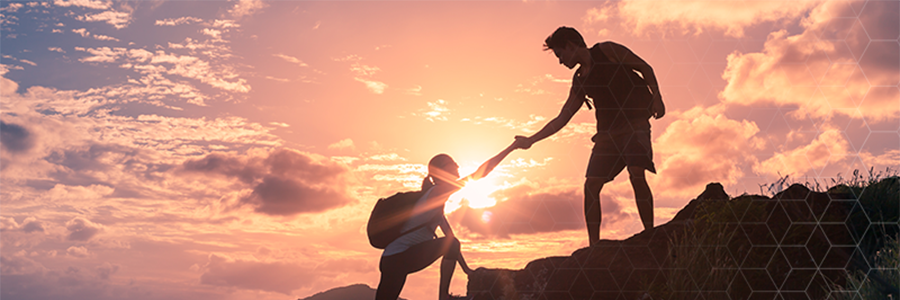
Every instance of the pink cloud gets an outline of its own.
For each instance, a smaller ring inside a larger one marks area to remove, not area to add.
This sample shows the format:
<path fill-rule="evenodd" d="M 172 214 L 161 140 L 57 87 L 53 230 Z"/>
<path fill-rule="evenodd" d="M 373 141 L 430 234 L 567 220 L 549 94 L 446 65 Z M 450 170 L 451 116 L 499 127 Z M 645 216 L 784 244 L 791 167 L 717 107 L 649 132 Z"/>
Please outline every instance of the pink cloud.
<path fill-rule="evenodd" d="M 255 13 L 268 6 L 267 4 L 260 0 L 239 0 L 238 2 L 229 12 L 232 16 L 239 19 L 245 16 L 251 15 Z"/>
<path fill-rule="evenodd" d="M 216 255 L 210 255 L 208 263 L 203 267 L 205 271 L 200 278 L 201 283 L 209 285 L 225 286 L 277 292 L 289 295 L 291 291 L 301 288 L 309 284 L 317 278 L 311 268 L 303 265 L 277 262 L 262 262 L 243 260 L 232 260 Z"/>
<path fill-rule="evenodd" d="M 89 257 L 90 253 L 85 247 L 81 246 L 70 246 L 66 251 L 67 254 L 74 257 L 81 258 Z"/>
<path fill-rule="evenodd" d="M 512 196 L 507 200 L 498 203 L 492 207 L 480 209 L 474 209 L 464 206 L 450 214 L 449 218 L 457 221 L 469 231 L 483 237 L 489 237 L 510 238 L 510 234 L 531 234 L 584 228 L 583 213 L 581 209 L 583 199 L 581 194 L 573 190 L 556 193 L 538 193 L 531 195 L 523 193 Z M 618 210 L 608 205 L 606 209 Z"/>
<path fill-rule="evenodd" d="M 11 123 L 7 123 L 0 121 L 0 142 L 5 150 L 15 153 L 20 152 L 27 151 L 34 146 L 34 136 L 25 128 L 16 124 Z"/>
<path fill-rule="evenodd" d="M 870 41 L 871 31 L 878 36 L 883 29 L 879 24 L 896 24 L 900 18 L 897 13 L 897 2 L 877 1 L 867 2 L 864 12 L 854 19 L 855 12 L 843 2 L 834 1 L 824 3 L 813 10 L 801 24 L 805 31 L 796 35 L 790 35 L 785 29 L 770 34 L 761 52 L 749 53 L 733 53 L 727 57 L 728 64 L 722 77 L 729 82 L 719 96 L 727 103 L 750 105 L 761 103 L 773 103 L 779 105 L 800 107 L 794 114 L 799 118 L 807 115 L 817 118 L 829 119 L 833 114 L 844 114 L 856 118 L 863 116 L 874 122 L 897 118 L 900 114 L 900 106 L 895 94 L 884 94 L 878 86 L 896 86 L 900 80 L 900 59 L 896 55 L 900 49 L 895 41 L 888 42 Z M 855 114 L 849 109 L 858 109 L 862 114 Z"/>
<path fill-rule="evenodd" d="M 214 153 L 201 159 L 187 160 L 181 168 L 188 173 L 200 173 L 214 175 L 222 175 L 238 179 L 245 184 L 252 185 L 252 192 L 240 197 L 240 203 L 252 205 L 256 211 L 264 214 L 289 216 L 303 213 L 320 212 L 346 205 L 356 201 L 346 192 L 350 178 L 346 167 L 318 156 L 289 149 L 283 149 L 264 154 L 267 156 L 243 156 Z"/>
<path fill-rule="evenodd" d="M 84 218 L 77 217 L 66 223 L 66 228 L 68 231 L 67 239 L 77 241 L 86 241 L 90 239 L 96 235 L 102 230 L 102 226 L 94 223 Z M 86 250 L 80 252 L 80 249 L 76 249 L 78 253 L 86 252 Z"/>
<path fill-rule="evenodd" d="M 664 133 L 654 142 L 654 150 L 663 158 L 658 165 L 659 172 L 657 189 L 671 195 L 694 196 L 690 194 L 702 189 L 708 182 L 734 183 L 744 174 L 741 166 L 747 163 L 756 163 L 754 153 L 764 147 L 764 142 L 755 135 L 760 131 L 756 124 L 747 120 L 739 121 L 730 119 L 720 114 L 713 114 L 701 112 L 696 109 L 686 113 L 667 127 Z"/>
<path fill-rule="evenodd" d="M 810 171 L 814 171 L 817 175 L 825 167 L 838 161 L 842 161 L 849 152 L 849 146 L 846 140 L 840 131 L 835 129 L 830 129 L 822 132 L 815 137 L 809 144 L 787 151 L 776 153 L 770 158 L 763 161 L 753 168 L 757 172 L 781 176 L 788 175 L 796 176 L 805 174 Z"/>
<path fill-rule="evenodd" d="M 541 189 L 528 185 L 521 185 L 508 189 L 499 191 L 492 195 L 494 198 L 506 199 L 491 207 L 474 209 L 464 205 L 447 216 L 452 224 L 460 224 L 467 232 L 475 234 L 472 238 L 498 238 L 509 239 L 512 235 L 535 234 L 575 230 L 583 230 L 585 226 L 583 207 L 583 194 L 580 188 Z M 603 230 L 622 227 L 637 217 L 627 205 L 621 205 L 618 192 L 606 189 L 601 196 L 601 204 L 603 216 Z"/>
<path fill-rule="evenodd" d="M 822 0 L 796 1 L 710 1 L 698 0 L 676 1 L 630 0 L 618 3 L 618 13 L 638 36 L 652 29 L 668 31 L 681 30 L 676 33 L 699 33 L 709 30 L 723 30 L 727 36 L 742 37 L 746 27 L 761 23 L 796 18 L 822 2 Z"/>

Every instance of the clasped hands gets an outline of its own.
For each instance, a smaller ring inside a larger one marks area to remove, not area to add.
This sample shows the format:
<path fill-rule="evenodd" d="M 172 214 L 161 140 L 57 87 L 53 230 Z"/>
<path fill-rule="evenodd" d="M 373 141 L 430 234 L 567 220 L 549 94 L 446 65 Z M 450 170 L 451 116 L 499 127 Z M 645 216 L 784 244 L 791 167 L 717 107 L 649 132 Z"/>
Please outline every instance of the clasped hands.
<path fill-rule="evenodd" d="M 532 145 L 534 143 L 531 138 L 525 136 L 517 135 L 519 136 L 515 136 L 515 140 L 513 144 L 516 150 L 517 149 L 529 149 Z"/>

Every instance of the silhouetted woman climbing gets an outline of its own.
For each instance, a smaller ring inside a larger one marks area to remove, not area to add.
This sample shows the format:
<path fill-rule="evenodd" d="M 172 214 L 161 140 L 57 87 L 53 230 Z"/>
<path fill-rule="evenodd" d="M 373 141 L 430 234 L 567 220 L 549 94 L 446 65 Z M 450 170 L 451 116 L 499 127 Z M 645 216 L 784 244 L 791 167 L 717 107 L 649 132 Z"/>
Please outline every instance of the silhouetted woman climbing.
<path fill-rule="evenodd" d="M 457 261 L 466 274 L 470 274 L 474 271 L 467 265 L 460 251 L 460 242 L 455 236 L 443 212 L 445 203 L 450 195 L 461 189 L 466 181 L 484 178 L 510 153 L 516 148 L 518 144 L 514 143 L 481 165 L 474 173 L 464 178 L 459 178 L 459 166 L 449 155 L 439 154 L 431 159 L 428 166 L 428 176 L 423 180 L 422 189 L 425 193 L 417 202 L 415 211 L 428 211 L 412 217 L 404 226 L 404 231 L 426 224 L 399 237 L 385 247 L 379 266 L 381 276 L 376 295 L 376 300 L 397 300 L 408 275 L 426 268 L 439 258 L 443 257 L 440 269 L 439 300 L 450 299 L 449 287 Z M 445 236 L 438 238 L 435 231 L 439 225 Z"/>

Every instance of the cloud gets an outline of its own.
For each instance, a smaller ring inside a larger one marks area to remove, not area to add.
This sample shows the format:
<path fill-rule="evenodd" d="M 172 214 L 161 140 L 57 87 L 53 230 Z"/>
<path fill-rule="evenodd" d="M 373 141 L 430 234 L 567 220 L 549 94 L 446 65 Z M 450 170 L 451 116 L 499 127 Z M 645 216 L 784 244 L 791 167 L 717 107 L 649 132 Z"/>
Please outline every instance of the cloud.
<path fill-rule="evenodd" d="M 37 64 L 36 63 L 26 59 L 18 59 L 14 57 L 9 55 L 4 54 L 3 53 L 2 58 L 7 59 L 14 61 L 18 61 L 33 66 L 37 66 Z M 10 69 L 23 70 L 24 68 L 20 66 L 14 66 L 0 65 L 3 69 L 2 68 L 3 73 L 1 74 L 5 74 Z"/>
<path fill-rule="evenodd" d="M 96 0 L 55 0 L 54 5 L 65 7 L 75 6 L 78 7 L 82 7 L 101 10 L 102 9 L 106 9 L 110 8 L 111 2 Z"/>
<path fill-rule="evenodd" d="M 382 70 L 379 69 L 381 68 L 364 65 L 362 65 L 357 62 L 352 65 L 350 70 L 356 74 L 358 76 L 367 77 L 372 76 L 376 73 Z"/>
<path fill-rule="evenodd" d="M 23 232 L 27 233 L 38 232 L 45 232 L 45 229 L 42 222 L 37 220 L 33 217 L 29 217 L 24 220 L 21 228 Z"/>
<path fill-rule="evenodd" d="M 213 87 L 231 92 L 248 93 L 251 89 L 246 80 L 242 78 L 233 79 L 239 76 L 231 66 L 213 63 L 195 56 L 174 54 L 163 51 L 152 52 L 142 49 L 129 49 L 121 47 L 115 47 L 83 48 L 77 46 L 75 50 L 86 52 L 92 55 L 78 59 L 83 62 L 110 63 L 119 63 L 119 67 L 132 69 L 144 75 L 143 81 L 159 79 L 164 81 L 163 75 L 175 75 L 186 78 L 196 79 Z"/>
<path fill-rule="evenodd" d="M 411 95 L 420 96 L 422 95 L 421 90 L 422 92 L 422 86 L 417 86 L 414 88 L 410 88 L 405 90 L 405 94 Z"/>
<path fill-rule="evenodd" d="M 114 274 L 118 271 L 120 267 L 119 265 L 115 265 L 108 262 L 104 262 L 103 264 L 95 268 L 95 270 L 97 273 L 99 278 L 104 280 L 108 280 Z"/>
<path fill-rule="evenodd" d="M 241 200 L 257 207 L 256 211 L 264 214 L 289 216 L 301 213 L 310 213 L 321 212 L 344 205 L 352 201 L 340 192 L 327 187 L 317 187 L 309 186 L 304 182 L 297 180 L 272 176 L 266 176 L 253 190 L 253 194 Z"/>
<path fill-rule="evenodd" d="M 729 119 L 723 115 L 694 109 L 685 113 L 667 127 L 654 143 L 654 152 L 659 153 L 663 160 L 657 162 L 658 175 L 660 187 L 656 188 L 655 192 L 671 195 L 694 196 L 689 194 L 701 190 L 708 182 L 734 183 L 744 174 L 741 166 L 747 163 L 756 164 L 755 152 L 764 148 L 763 140 L 755 136 L 760 131 L 755 123 L 744 120 L 740 121 Z"/>
<path fill-rule="evenodd" d="M 843 159 L 849 152 L 849 146 L 847 141 L 839 130 L 835 129 L 827 129 L 817 135 L 811 143 L 792 150 L 776 153 L 770 158 L 753 167 L 756 172 L 781 176 L 788 175 L 796 176 L 805 174 L 809 171 L 814 171 L 817 175 L 827 166 Z"/>
<path fill-rule="evenodd" d="M 370 188 L 373 195 L 384 196 L 397 192 L 399 190 L 416 189 L 420 188 L 423 179 L 427 173 L 427 166 L 423 164 L 400 163 L 380 164 L 386 160 L 393 159 L 394 155 L 382 156 L 377 155 L 372 158 L 368 158 L 373 162 L 358 165 L 354 171 L 361 177 L 366 178 L 371 178 L 376 184 Z M 397 159 L 401 161 L 406 161 L 397 155 Z"/>
<path fill-rule="evenodd" d="M 0 266 L 2 270 L 3 288 L 0 293 L 4 299 L 86 299 L 109 300 L 126 298 L 163 299 L 177 299 L 185 296 L 166 289 L 159 289 L 154 279 L 144 280 L 127 280 L 121 284 L 114 280 L 109 280 L 123 267 L 107 262 L 95 263 L 96 255 L 92 256 L 87 248 L 73 246 L 65 249 L 68 257 L 60 257 L 46 258 L 53 261 L 41 263 L 41 256 L 33 257 L 3 254 L 0 258 Z M 222 295 L 212 295 L 208 292 L 196 291 L 191 295 L 201 298 L 216 298 Z M 186 285 L 178 288 L 191 288 Z"/>
<path fill-rule="evenodd" d="M 349 139 L 344 139 L 338 142 L 332 144 L 328 146 L 328 149 L 341 149 L 354 148 L 354 144 L 352 140 L 348 138 Z"/>
<path fill-rule="evenodd" d="M 373 93 L 378 94 L 382 94 L 387 87 L 388 87 L 388 85 L 382 82 L 360 78 L 356 77 L 358 78 L 353 78 L 357 81 L 364 83 L 367 89 L 368 89 Z"/>
<path fill-rule="evenodd" d="M 26 257 L 4 255 L 0 255 L 0 270 L 3 270 L 0 273 L 7 276 L 12 274 L 14 275 L 35 273 L 47 271 L 45 267 L 39 263 Z M 5 283 L 3 287 L 6 287 Z"/>
<path fill-rule="evenodd" d="M 72 29 L 72 33 L 73 32 L 80 34 L 82 37 L 86 37 L 90 36 L 90 34 L 85 28 L 81 28 L 77 29 Z"/>
<path fill-rule="evenodd" d="M 518 84 L 514 92 L 518 92 L 527 93 L 533 95 L 542 95 L 549 94 L 549 92 L 541 88 L 542 86 L 546 86 L 545 82 L 557 83 L 569 85 L 571 84 L 571 79 L 564 79 L 556 78 L 551 74 L 545 74 L 542 76 L 534 76 L 528 84 Z"/>
<path fill-rule="evenodd" d="M 346 193 L 350 179 L 347 168 L 318 156 L 289 149 L 281 149 L 268 153 L 265 157 L 261 155 L 247 157 L 214 153 L 200 159 L 186 161 L 182 166 L 184 171 L 224 176 L 238 179 L 246 185 L 252 185 L 252 191 L 239 199 L 240 204 L 253 206 L 256 212 L 272 215 L 290 216 L 305 213 L 315 213 L 337 208 L 356 201 Z"/>
<path fill-rule="evenodd" d="M 530 194 L 524 193 L 513 195 L 507 200 L 498 202 L 495 206 L 481 209 L 472 209 L 465 205 L 447 216 L 451 219 L 460 219 L 459 224 L 466 228 L 471 232 L 486 237 L 510 238 L 510 234 L 530 234 L 580 229 L 584 228 L 584 215 L 582 210 L 583 196 L 574 190 L 568 191 Z M 608 199 L 603 199 L 604 211 L 604 217 L 610 216 L 620 213 L 617 205 Z"/>
<path fill-rule="evenodd" d="M 448 121 L 447 114 L 449 113 L 449 109 L 447 106 L 447 100 L 439 99 L 433 102 L 428 102 L 426 103 L 430 110 L 417 114 L 413 114 L 424 116 L 426 120 L 434 122 L 435 121 Z"/>
<path fill-rule="evenodd" d="M 388 85 L 382 82 L 371 79 L 371 77 L 381 70 L 380 68 L 361 64 L 359 62 L 362 58 L 356 55 L 350 55 L 343 58 L 333 59 L 336 61 L 351 61 L 355 62 L 350 66 L 350 71 L 355 74 L 354 80 L 364 83 L 367 89 L 376 94 L 382 94 L 387 89 Z"/>
<path fill-rule="evenodd" d="M 15 153 L 24 152 L 29 150 L 35 145 L 35 137 L 27 129 L 19 125 L 0 121 L 0 142 L 5 150 Z"/>
<path fill-rule="evenodd" d="M 119 40 L 113 37 L 108 36 L 104 35 L 93 35 L 84 28 L 81 28 L 77 29 L 72 29 L 72 33 L 73 32 L 77 33 L 83 37 L 92 37 L 95 39 L 100 40 L 119 41 Z M 50 50 L 65 53 L 61 48 L 57 48 L 51 47 Z"/>
<path fill-rule="evenodd" d="M 210 255 L 208 263 L 204 267 L 204 272 L 199 279 L 202 284 L 268 291 L 278 292 L 289 295 L 291 291 L 310 285 L 317 278 L 311 269 L 302 265 L 277 262 L 261 262 L 245 260 L 233 260 L 216 255 Z"/>
<path fill-rule="evenodd" d="M 237 4 L 233 8 L 228 11 L 234 18 L 240 18 L 254 14 L 258 12 L 264 8 L 269 6 L 260 0 L 239 0 Z"/>
<path fill-rule="evenodd" d="M 41 232 L 45 232 L 45 229 L 43 223 L 34 217 L 28 217 L 23 220 L 21 225 L 16 222 L 15 219 L 11 218 L 0 217 L 0 231 L 20 230 L 26 233 Z"/>
<path fill-rule="evenodd" d="M 101 13 L 86 14 L 81 16 L 77 16 L 76 19 L 81 21 L 92 22 L 105 22 L 113 26 L 117 29 L 121 29 L 127 27 L 131 20 L 131 12 L 126 12 L 111 10 L 108 11 L 100 12 Z"/>
<path fill-rule="evenodd" d="M 20 8 L 24 7 L 24 4 L 20 3 L 14 3 L 16 2 L 12 3 L 9 3 L 6 7 L 0 8 L 0 12 L 4 12 L 13 13 L 17 12 Z"/>
<path fill-rule="evenodd" d="M 102 226 L 98 224 L 93 223 L 86 219 L 78 217 L 66 222 L 66 228 L 68 232 L 67 239 L 75 241 L 86 241 L 92 238 L 102 230 Z"/>
<path fill-rule="evenodd" d="M 408 160 L 406 158 L 402 157 L 395 153 L 391 153 L 387 154 L 382 154 L 370 156 L 368 159 L 378 161 L 404 161 Z"/>
<path fill-rule="evenodd" d="M 357 258 L 340 258 L 336 259 L 328 260 L 315 267 L 317 272 L 339 274 L 349 272 L 365 273 L 377 270 L 377 266 L 372 266 L 368 260 Z"/>
<path fill-rule="evenodd" d="M 66 53 L 66 51 L 59 47 L 48 47 L 49 52 L 50 51 L 53 51 L 61 53 Z"/>
<path fill-rule="evenodd" d="M 213 29 L 209 28 L 205 28 L 200 31 L 204 34 L 211 37 L 216 40 L 220 40 L 221 38 L 222 31 L 220 30 Z"/>
<path fill-rule="evenodd" d="M 896 39 L 896 26 L 885 26 L 881 24 L 896 24 L 900 20 L 896 1 L 869 1 L 858 19 L 845 16 L 855 16 L 855 12 L 843 2 L 831 1 L 818 6 L 801 22 L 804 32 L 793 36 L 784 30 L 774 32 L 769 35 L 762 51 L 753 53 L 732 53 L 727 58 L 727 66 L 722 76 L 728 83 L 719 96 L 727 103 L 750 105 L 766 103 L 799 108 L 792 114 L 797 118 L 809 117 L 827 119 L 836 114 L 842 114 L 855 118 L 863 117 L 876 122 L 900 117 L 900 107 L 894 93 L 881 93 L 879 86 L 896 86 L 900 80 L 900 75 L 896 71 L 900 63 L 900 58 L 896 55 L 900 49 L 896 42 L 869 41 L 869 36 L 886 35 Z M 861 114 L 854 113 L 858 109 Z"/>
<path fill-rule="evenodd" d="M 198 18 L 194 17 L 186 16 L 187 17 L 173 18 L 169 18 L 161 20 L 156 20 L 155 25 L 158 26 L 174 26 L 186 24 L 198 23 L 203 22 L 203 19 Z"/>
<path fill-rule="evenodd" d="M 633 28 L 634 33 L 640 35 L 651 29 L 658 29 L 664 31 L 680 30 L 680 34 L 693 33 L 697 34 L 709 29 L 724 31 L 726 35 L 734 37 L 742 37 L 746 28 L 760 23 L 791 19 L 801 16 L 817 5 L 823 2 L 822 0 L 772 1 L 718 1 L 696 0 L 674 1 L 634 0 L 619 2 L 617 7 L 619 16 L 623 18 L 628 27 Z M 591 15 L 604 16 L 600 12 Z"/>
<path fill-rule="evenodd" d="M 90 253 L 85 247 L 81 246 L 70 246 L 66 251 L 67 254 L 74 257 L 82 258 L 89 257 Z"/>
<path fill-rule="evenodd" d="M 275 54 L 272 56 L 278 57 L 284 59 L 284 60 L 298 65 L 302 67 L 308 67 L 308 65 L 299 59 L 294 57 L 282 54 Z"/>
<path fill-rule="evenodd" d="M 15 230 L 19 228 L 19 226 L 17 222 L 12 218 L 4 217 L 0 216 L 0 231 L 2 231 Z"/>
<path fill-rule="evenodd" d="M 119 39 L 112 37 L 104 35 L 93 35 L 94 38 L 98 40 L 115 41 L 119 41 Z"/>

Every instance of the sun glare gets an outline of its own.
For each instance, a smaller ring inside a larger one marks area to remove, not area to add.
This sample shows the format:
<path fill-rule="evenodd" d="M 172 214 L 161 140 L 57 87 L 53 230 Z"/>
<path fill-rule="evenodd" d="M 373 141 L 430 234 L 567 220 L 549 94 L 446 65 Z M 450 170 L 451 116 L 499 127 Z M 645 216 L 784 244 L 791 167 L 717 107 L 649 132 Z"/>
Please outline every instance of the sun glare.
<path fill-rule="evenodd" d="M 494 192 L 499 190 L 503 187 L 494 183 L 498 179 L 492 174 L 479 180 L 471 180 L 467 181 L 462 189 L 451 195 L 445 206 L 445 213 L 450 213 L 458 209 L 464 205 L 475 209 L 491 207 L 497 204 L 497 200 L 489 196 Z M 477 168 L 472 168 L 460 167 L 460 174 L 469 174 Z"/>

